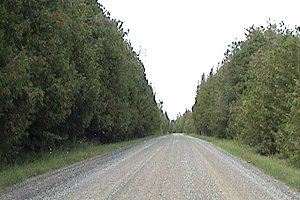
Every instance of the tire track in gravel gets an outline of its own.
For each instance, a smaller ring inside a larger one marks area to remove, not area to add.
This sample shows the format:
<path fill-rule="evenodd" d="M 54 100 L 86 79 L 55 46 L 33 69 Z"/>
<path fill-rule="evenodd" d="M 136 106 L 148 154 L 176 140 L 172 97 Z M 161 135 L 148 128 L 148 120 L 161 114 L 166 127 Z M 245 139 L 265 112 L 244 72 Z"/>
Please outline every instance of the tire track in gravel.
<path fill-rule="evenodd" d="M 164 147 L 162 146 L 157 149 L 151 154 L 144 158 L 146 160 L 144 160 L 136 166 L 134 170 L 124 176 L 114 187 L 111 191 L 107 199 L 119 199 L 116 197 L 120 196 L 119 193 L 125 189 L 125 187 L 129 185 L 135 177 L 139 175 L 141 171 L 145 166 L 145 165 L 149 163 L 149 161 L 153 159 L 154 156 L 158 156 L 157 155 Z"/>
<path fill-rule="evenodd" d="M 164 145 L 165 147 L 144 167 L 141 172 L 140 171 L 141 176 L 136 176 L 131 185 L 126 185 L 128 186 L 116 196 L 115 195 L 115 199 L 183 199 L 181 185 L 182 169 L 177 167 L 177 163 L 180 163 L 179 158 L 180 160 L 181 155 L 179 151 L 180 143 L 177 137 L 173 137 Z"/>
<path fill-rule="evenodd" d="M 197 150 L 198 156 L 205 164 L 205 165 L 209 170 L 214 178 L 220 184 L 218 184 L 220 188 L 224 193 L 231 194 L 226 198 L 231 200 L 238 199 L 255 199 L 253 200 L 262 199 L 278 199 L 282 200 L 295 199 L 300 199 L 300 194 L 294 190 L 289 188 L 284 184 L 276 180 L 265 174 L 258 169 L 252 165 L 231 155 L 223 150 L 208 142 L 196 139 L 191 137 L 195 145 L 192 146 L 198 146 Z"/>
<path fill-rule="evenodd" d="M 191 141 L 184 141 L 185 154 L 184 159 L 182 163 L 184 166 L 185 170 L 184 188 L 185 186 L 185 199 L 197 200 L 198 199 L 224 199 L 224 195 L 221 190 L 217 186 L 214 179 L 211 178 L 211 173 L 203 161 L 198 157 L 197 152 L 197 148 L 189 143 Z"/>
<path fill-rule="evenodd" d="M 62 196 L 65 199 L 113 199 L 113 196 L 119 192 L 124 187 L 128 184 L 145 165 L 154 156 L 163 148 L 164 138 L 160 138 L 160 140 L 155 143 L 151 144 L 145 148 L 142 147 L 138 152 L 132 152 L 127 156 L 112 165 L 108 168 L 104 169 L 98 168 L 92 173 L 91 173 L 74 188 L 70 190 L 64 192 L 64 195 L 55 199 L 61 199 Z M 101 196 L 98 195 L 101 194 Z"/>
<path fill-rule="evenodd" d="M 148 152 L 148 149 L 157 144 L 163 142 L 165 136 L 162 137 L 151 139 L 140 144 L 130 145 L 121 148 L 114 151 L 85 160 L 71 165 L 61 169 L 55 170 L 51 172 L 28 179 L 21 183 L 7 188 L 0 191 L 0 199 L 2 200 L 21 199 L 19 200 L 28 199 L 34 200 L 37 199 L 64 199 L 67 193 L 75 190 L 84 183 L 88 182 L 89 177 L 94 175 L 98 173 L 103 173 L 107 170 L 114 167 L 116 164 L 136 155 L 144 151 Z M 158 139 L 160 141 L 155 141 Z"/>
<path fill-rule="evenodd" d="M 123 200 L 147 200 L 151 199 L 169 200 L 181 200 L 185 199 L 192 200 L 229 200 L 243 199 L 252 200 L 258 200 L 262 199 L 271 200 L 300 200 L 300 193 L 280 182 L 266 175 L 252 165 L 235 157 L 212 144 L 198 139 L 180 134 L 171 135 L 149 140 L 137 145 L 130 146 L 101 156 L 97 156 L 93 158 L 47 174 L 30 179 L 22 183 L 0 191 L 0 200 L 13 199 L 19 200 L 28 199 L 36 200 L 39 199 L 59 199 L 74 200 L 78 199 Z"/>

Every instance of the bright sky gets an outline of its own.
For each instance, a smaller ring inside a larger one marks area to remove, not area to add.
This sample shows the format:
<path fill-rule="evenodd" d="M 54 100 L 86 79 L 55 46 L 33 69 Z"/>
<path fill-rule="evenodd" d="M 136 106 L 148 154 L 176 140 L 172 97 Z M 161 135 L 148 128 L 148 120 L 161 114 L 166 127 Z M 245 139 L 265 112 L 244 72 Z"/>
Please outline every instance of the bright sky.
<path fill-rule="evenodd" d="M 279 22 L 283 21 L 292 28 L 296 25 L 300 25 L 300 16 L 298 0 L 287 0 L 281 1 L 273 0 L 254 0 L 250 1 L 236 0 L 208 0 L 204 1 L 194 0 L 126 0 L 98 0 L 110 12 L 112 17 L 120 20 L 124 22 L 124 27 L 130 30 L 128 38 L 131 42 L 136 52 L 141 51 L 142 55 L 141 58 L 145 65 L 147 78 L 151 82 L 156 94 L 156 99 L 164 101 L 163 108 L 168 114 L 171 119 L 175 119 L 179 111 L 182 115 L 186 109 L 191 109 L 194 103 L 197 83 L 201 78 L 203 72 L 208 74 L 212 66 L 217 66 L 218 62 L 222 61 L 224 53 L 228 45 L 236 39 L 243 39 L 244 33 L 244 29 L 249 27 L 254 24 L 258 26 L 265 25 L 269 18 L 273 21 Z"/>

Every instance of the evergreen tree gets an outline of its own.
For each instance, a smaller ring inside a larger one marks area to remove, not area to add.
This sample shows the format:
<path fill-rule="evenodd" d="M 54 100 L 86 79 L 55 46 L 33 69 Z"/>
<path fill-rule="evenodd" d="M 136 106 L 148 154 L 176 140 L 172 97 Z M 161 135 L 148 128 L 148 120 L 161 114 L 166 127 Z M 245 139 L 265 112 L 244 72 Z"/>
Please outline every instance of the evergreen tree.
<path fill-rule="evenodd" d="M 161 111 L 157 105 L 152 88 L 147 81 L 143 64 L 128 42 L 123 38 L 127 33 L 122 26 L 122 22 L 111 19 L 107 10 L 94 0 L 62 1 L 58 0 L 48 1 L 39 1 L 35 0 L 21 1 L 0 1 L 0 11 L 1 15 L 0 24 L 0 98 L 1 102 L 0 111 L 0 160 L 12 161 L 20 151 L 43 151 L 83 139 L 88 139 L 93 141 L 110 142 L 148 135 L 160 130 L 162 119 Z M 164 124 L 168 121 L 164 115 Z"/>
<path fill-rule="evenodd" d="M 197 87 L 197 93 L 193 110 L 193 116 L 197 133 L 225 138 L 234 138 L 255 148 L 258 153 L 266 155 L 275 154 L 279 153 L 299 166 L 299 131 L 298 127 L 299 121 L 298 111 L 300 70 L 299 65 L 300 61 L 299 30 L 291 30 L 287 28 L 281 23 L 279 27 L 275 24 L 268 24 L 268 27 L 251 27 L 247 29 L 246 40 L 232 43 L 226 53 L 221 66 L 215 74 L 211 72 L 207 80 L 203 81 Z"/>

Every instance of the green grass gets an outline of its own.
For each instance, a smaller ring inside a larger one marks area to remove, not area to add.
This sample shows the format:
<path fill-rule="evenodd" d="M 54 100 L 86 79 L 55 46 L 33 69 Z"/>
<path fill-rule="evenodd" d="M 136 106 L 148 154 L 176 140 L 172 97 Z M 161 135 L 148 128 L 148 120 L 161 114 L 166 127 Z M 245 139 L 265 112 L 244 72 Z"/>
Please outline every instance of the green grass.
<path fill-rule="evenodd" d="M 191 135 L 193 136 L 210 142 L 216 145 L 230 153 L 247 161 L 251 163 L 260 169 L 265 173 L 273 177 L 300 191 L 300 169 L 294 167 L 284 160 L 278 158 L 274 156 L 273 157 L 263 156 L 256 154 L 253 149 L 246 145 L 241 144 L 237 141 L 231 140 L 224 140 L 211 137 L 196 135 Z"/>
<path fill-rule="evenodd" d="M 76 162 L 84 160 L 100 154 L 103 154 L 125 146 L 132 144 L 136 144 L 155 137 L 160 135 L 154 135 L 148 137 L 136 139 L 128 141 L 121 142 L 109 144 L 93 144 L 85 143 L 79 144 L 69 150 L 62 150 L 56 151 L 52 153 L 42 153 L 33 161 L 20 164 L 8 165 L 1 166 L 0 173 L 0 189 L 2 189 L 13 184 L 21 182 L 28 178 L 48 172 L 52 170 L 61 168 Z"/>

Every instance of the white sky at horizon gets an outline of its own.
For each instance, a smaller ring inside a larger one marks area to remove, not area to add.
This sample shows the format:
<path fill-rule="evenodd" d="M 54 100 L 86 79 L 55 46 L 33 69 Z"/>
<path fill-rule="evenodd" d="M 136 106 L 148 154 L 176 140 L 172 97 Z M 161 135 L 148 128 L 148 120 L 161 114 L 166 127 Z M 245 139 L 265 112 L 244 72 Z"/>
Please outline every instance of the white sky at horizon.
<path fill-rule="evenodd" d="M 250 1 L 234 0 L 226 0 L 228 1 L 216 0 L 203 1 L 195 0 L 154 0 L 150 1 L 136 0 L 129 0 L 125 1 L 117 0 L 98 0 L 110 13 L 112 18 L 118 19 L 124 22 L 124 28 L 130 30 L 128 38 L 131 42 L 136 52 L 141 51 L 141 58 L 145 66 L 147 78 L 154 88 L 156 95 L 156 99 L 164 101 L 163 108 L 168 114 L 170 119 L 175 119 L 178 113 L 183 114 L 186 109 L 191 109 L 194 103 L 196 94 L 196 88 L 203 72 L 208 74 L 212 66 L 217 66 L 222 60 L 225 52 L 229 44 L 237 39 L 244 39 L 245 29 L 254 24 L 255 26 L 265 25 L 269 18 L 273 21 L 278 23 L 282 21 L 292 29 L 296 25 L 300 25 L 300 21 L 299 3 L 295 0 L 275 1 L 277 0 L 254 0 Z"/>

